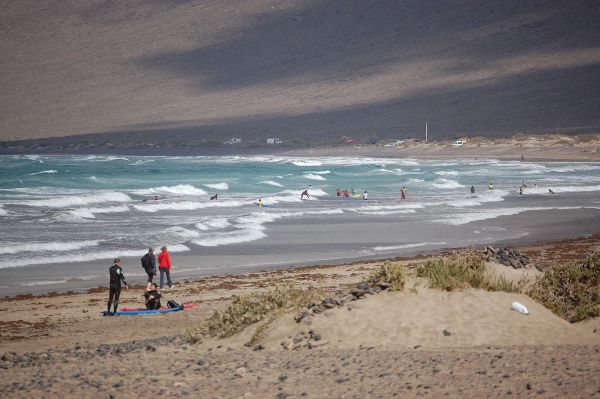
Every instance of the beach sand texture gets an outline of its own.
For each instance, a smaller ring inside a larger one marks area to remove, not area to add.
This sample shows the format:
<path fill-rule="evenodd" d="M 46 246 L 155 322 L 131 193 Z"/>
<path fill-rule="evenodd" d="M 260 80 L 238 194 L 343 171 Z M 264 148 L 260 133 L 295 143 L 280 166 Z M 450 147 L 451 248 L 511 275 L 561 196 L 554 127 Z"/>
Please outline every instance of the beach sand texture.
<path fill-rule="evenodd" d="M 311 324 L 296 323 L 289 314 L 273 322 L 265 331 L 259 343 L 264 349 L 244 345 L 253 334 L 254 326 L 226 339 L 206 338 L 194 345 L 176 337 L 216 310 L 223 309 L 236 296 L 284 285 L 321 288 L 327 291 L 344 290 L 366 279 L 382 262 L 358 263 L 344 265 L 304 267 L 290 270 L 212 277 L 182 283 L 164 294 L 200 304 L 197 308 L 171 314 L 134 317 L 100 317 L 98 312 L 105 307 L 106 289 L 98 289 L 86 294 L 62 294 L 4 299 L 0 366 L 5 377 L 0 383 L 0 397 L 136 397 L 151 385 L 154 393 L 176 397 L 382 397 L 459 396 L 463 397 L 502 396 L 587 397 L 600 394 L 600 334 L 598 318 L 571 325 L 525 295 L 469 289 L 455 292 L 445 292 L 429 289 L 421 279 L 411 279 L 404 292 L 382 292 L 311 317 Z M 518 248 L 536 263 L 555 253 L 576 257 L 598 247 L 598 238 L 592 238 L 543 243 Z M 310 332 L 321 336 L 312 349 L 285 350 L 282 345 Z M 122 306 L 139 306 L 142 287 L 123 292 Z M 514 271 L 505 274 L 514 281 L 525 275 L 531 280 L 541 273 L 533 268 Z M 523 315 L 509 309 L 515 299 L 527 306 L 531 314 Z M 398 260 L 410 270 L 427 258 Z M 498 275 L 504 266 L 488 263 L 488 272 Z"/>

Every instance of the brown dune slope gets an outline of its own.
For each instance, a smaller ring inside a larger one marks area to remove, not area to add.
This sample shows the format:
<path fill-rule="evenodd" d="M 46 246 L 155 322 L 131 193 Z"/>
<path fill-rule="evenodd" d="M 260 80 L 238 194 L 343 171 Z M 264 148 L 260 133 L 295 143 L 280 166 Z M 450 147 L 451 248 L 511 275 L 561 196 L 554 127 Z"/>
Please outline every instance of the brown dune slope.
<path fill-rule="evenodd" d="M 233 134 L 248 138 L 274 134 L 285 139 L 336 138 L 344 134 L 367 136 L 374 132 L 384 137 L 415 135 L 427 120 L 439 136 L 461 134 L 505 135 L 520 132 L 596 132 L 600 126 L 600 47 L 598 42 L 600 3 L 592 1 L 501 1 L 494 2 L 456 1 L 445 4 L 437 1 L 277 1 L 273 0 L 187 1 L 33 1 L 3 1 L 0 19 L 0 141 L 96 133 L 89 141 L 112 142 L 215 140 Z"/>

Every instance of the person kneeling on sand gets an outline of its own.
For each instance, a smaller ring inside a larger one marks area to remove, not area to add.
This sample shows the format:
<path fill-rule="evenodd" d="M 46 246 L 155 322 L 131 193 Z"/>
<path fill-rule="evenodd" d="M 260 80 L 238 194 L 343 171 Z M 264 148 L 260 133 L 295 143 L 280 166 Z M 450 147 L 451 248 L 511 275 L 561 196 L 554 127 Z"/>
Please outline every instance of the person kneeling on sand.
<path fill-rule="evenodd" d="M 121 281 L 125 286 L 128 290 L 128 286 L 125 280 L 120 264 L 121 262 L 119 258 L 114 258 L 114 264 L 109 269 L 110 280 L 109 297 L 107 311 L 106 315 L 112 315 L 111 311 L 111 305 L 114 301 L 114 313 L 117 312 L 121 290 Z"/>
<path fill-rule="evenodd" d="M 152 283 L 149 289 L 144 293 L 146 308 L 149 310 L 155 310 L 160 308 L 161 306 L 160 300 L 161 296 L 160 291 L 158 291 L 156 283 Z"/>
<path fill-rule="evenodd" d="M 173 286 L 170 275 L 171 264 L 170 255 L 167 250 L 166 246 L 161 247 L 161 252 L 158 256 L 159 267 L 160 273 L 160 289 L 164 288 L 163 287 L 165 274 L 169 288 L 170 290 Z"/>

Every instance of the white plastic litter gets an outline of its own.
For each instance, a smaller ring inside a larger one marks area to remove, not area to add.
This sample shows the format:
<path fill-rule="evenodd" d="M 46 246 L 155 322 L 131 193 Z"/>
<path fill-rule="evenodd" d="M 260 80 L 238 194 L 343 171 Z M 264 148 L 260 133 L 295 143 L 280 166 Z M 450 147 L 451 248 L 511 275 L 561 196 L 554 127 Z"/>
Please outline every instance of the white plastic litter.
<path fill-rule="evenodd" d="M 511 309 L 525 315 L 528 315 L 529 313 L 529 312 L 526 306 L 516 301 L 512 303 Z"/>

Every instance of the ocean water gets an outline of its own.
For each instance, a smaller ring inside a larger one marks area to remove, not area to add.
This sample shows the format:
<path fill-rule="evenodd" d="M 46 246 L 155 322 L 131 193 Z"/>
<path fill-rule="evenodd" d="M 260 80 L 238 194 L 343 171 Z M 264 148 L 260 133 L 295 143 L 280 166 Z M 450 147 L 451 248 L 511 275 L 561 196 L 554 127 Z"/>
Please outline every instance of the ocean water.
<path fill-rule="evenodd" d="M 600 163 L 556 162 L 551 163 L 486 160 L 435 160 L 325 157 L 317 158 L 293 158 L 272 156 L 185 157 L 65 156 L 0 156 L 0 270 L 11 269 L 3 278 L 2 288 L 18 285 L 25 287 L 62 284 L 75 277 L 82 281 L 104 275 L 81 266 L 96 260 L 108 265 L 113 257 L 139 258 L 149 245 L 159 248 L 166 244 L 174 257 L 195 254 L 201 262 L 188 262 L 186 270 L 218 268 L 219 264 L 259 267 L 270 254 L 281 261 L 316 260 L 401 252 L 408 249 L 447 247 L 482 236 L 481 242 L 497 239 L 493 234 L 484 238 L 476 228 L 456 230 L 464 226 L 530 211 L 549 212 L 573 209 L 600 209 Z M 337 188 L 351 190 L 358 194 L 368 191 L 368 200 L 339 198 L 334 194 Z M 404 184 L 408 190 L 408 199 L 400 200 L 400 189 Z M 300 193 L 309 189 L 311 200 L 300 200 Z M 259 208 L 255 205 L 258 198 L 271 207 Z M 469 232 L 469 237 L 457 237 L 453 231 Z M 517 194 L 523 181 L 527 184 L 522 197 Z M 208 200 L 215 193 L 220 194 L 217 201 Z M 272 243 L 282 244 L 275 250 L 269 249 Z M 476 193 L 471 196 L 470 185 L 476 186 Z M 494 190 L 486 189 L 489 182 L 493 182 Z M 421 226 L 412 230 L 405 226 Z M 493 223 L 486 226 L 493 232 Z M 547 193 L 551 188 L 556 196 Z"/>

